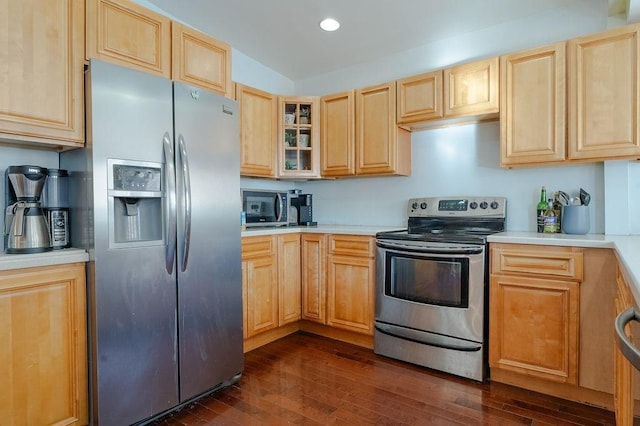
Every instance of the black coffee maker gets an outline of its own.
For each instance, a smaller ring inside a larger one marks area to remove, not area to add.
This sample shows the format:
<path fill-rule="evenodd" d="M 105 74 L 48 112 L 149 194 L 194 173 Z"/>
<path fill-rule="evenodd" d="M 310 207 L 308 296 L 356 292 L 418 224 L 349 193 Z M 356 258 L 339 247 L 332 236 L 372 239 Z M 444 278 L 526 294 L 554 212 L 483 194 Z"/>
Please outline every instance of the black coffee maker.
<path fill-rule="evenodd" d="M 318 223 L 313 221 L 312 208 L 312 194 L 297 194 L 297 197 L 291 197 L 291 206 L 297 208 L 297 224 L 304 226 L 314 226 Z"/>

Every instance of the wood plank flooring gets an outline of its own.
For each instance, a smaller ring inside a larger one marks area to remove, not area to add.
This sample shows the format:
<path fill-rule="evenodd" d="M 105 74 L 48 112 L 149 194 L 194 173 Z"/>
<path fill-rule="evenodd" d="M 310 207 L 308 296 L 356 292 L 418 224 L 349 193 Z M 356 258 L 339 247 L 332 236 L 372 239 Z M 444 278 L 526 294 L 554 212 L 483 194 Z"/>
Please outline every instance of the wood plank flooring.
<path fill-rule="evenodd" d="M 245 370 L 239 383 L 208 396 L 180 410 L 156 421 L 156 425 L 402 425 L 615 425 L 615 418 L 612 412 L 496 383 L 479 383 L 375 355 L 371 350 L 304 333 L 296 333 L 245 354 Z"/>

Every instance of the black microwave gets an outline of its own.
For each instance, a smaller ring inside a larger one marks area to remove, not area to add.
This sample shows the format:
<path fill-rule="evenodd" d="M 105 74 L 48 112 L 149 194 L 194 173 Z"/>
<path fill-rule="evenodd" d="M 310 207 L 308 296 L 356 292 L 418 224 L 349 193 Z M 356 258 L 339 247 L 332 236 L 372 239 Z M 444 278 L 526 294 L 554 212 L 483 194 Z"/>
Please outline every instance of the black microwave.
<path fill-rule="evenodd" d="M 242 208 L 245 213 L 247 227 L 272 226 L 284 226 L 288 225 L 288 218 L 290 203 L 287 191 L 258 190 L 256 189 L 241 189 Z"/>

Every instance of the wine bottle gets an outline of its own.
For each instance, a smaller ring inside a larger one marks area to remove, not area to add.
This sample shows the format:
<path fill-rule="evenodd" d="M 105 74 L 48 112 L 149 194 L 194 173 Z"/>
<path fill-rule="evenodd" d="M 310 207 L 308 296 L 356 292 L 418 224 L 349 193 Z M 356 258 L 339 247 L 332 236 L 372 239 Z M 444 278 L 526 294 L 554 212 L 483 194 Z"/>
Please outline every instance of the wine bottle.
<path fill-rule="evenodd" d="M 540 199 L 536 207 L 537 215 L 536 213 L 537 221 L 537 232 L 541 233 L 544 232 L 544 213 L 547 209 L 546 190 L 545 186 L 542 186 L 541 190 Z"/>
<path fill-rule="evenodd" d="M 557 229 L 557 220 L 555 213 L 553 209 L 553 201 L 550 197 L 547 201 L 547 207 L 544 212 L 544 216 L 543 223 L 544 221 L 543 232 L 546 233 L 556 233 Z"/>

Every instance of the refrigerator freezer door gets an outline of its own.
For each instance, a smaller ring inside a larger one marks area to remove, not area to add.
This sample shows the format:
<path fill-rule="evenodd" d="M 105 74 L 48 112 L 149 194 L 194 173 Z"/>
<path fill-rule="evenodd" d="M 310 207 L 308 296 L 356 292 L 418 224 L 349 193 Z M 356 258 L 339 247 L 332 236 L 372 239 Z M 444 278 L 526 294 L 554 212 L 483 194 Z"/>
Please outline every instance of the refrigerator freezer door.
<path fill-rule="evenodd" d="M 188 260 L 184 272 L 178 267 L 178 304 L 180 375 L 180 399 L 184 401 L 223 383 L 242 371 L 243 365 L 241 267 L 239 215 L 241 209 L 239 195 L 240 182 L 237 104 L 232 100 L 198 89 L 174 82 L 175 141 L 183 140 L 188 159 L 191 212 L 189 225 L 185 176 L 179 171 L 177 176 L 178 200 L 178 260 L 185 259 L 185 241 L 188 237 Z M 186 233 L 190 226 L 190 239 Z M 178 165 L 176 170 L 185 170 Z"/>
<path fill-rule="evenodd" d="M 159 240 L 137 247 L 109 249 L 109 215 L 115 214 L 109 207 L 107 159 L 118 159 L 163 163 L 163 136 L 168 132 L 172 139 L 172 83 L 168 80 L 102 62 L 92 60 L 90 75 L 87 81 L 88 98 L 88 149 L 94 179 L 90 180 L 93 205 L 88 211 L 92 213 L 93 233 L 85 237 L 95 245 L 88 250 L 94 257 L 89 266 L 89 281 L 91 345 L 93 423 L 102 426 L 131 424 L 178 405 L 177 324 L 176 276 L 166 272 L 166 234 Z M 167 218 L 159 218 L 164 224 Z"/>

